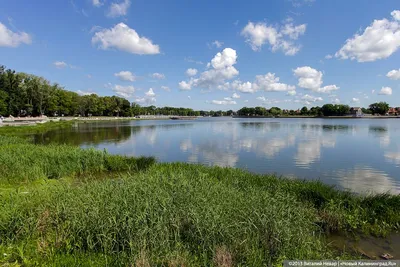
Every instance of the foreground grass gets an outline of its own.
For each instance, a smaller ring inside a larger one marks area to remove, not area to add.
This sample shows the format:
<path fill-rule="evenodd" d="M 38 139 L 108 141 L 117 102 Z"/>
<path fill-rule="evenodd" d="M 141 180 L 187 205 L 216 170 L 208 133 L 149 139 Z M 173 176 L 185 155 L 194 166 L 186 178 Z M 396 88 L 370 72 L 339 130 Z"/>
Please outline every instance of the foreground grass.
<path fill-rule="evenodd" d="M 6 170 L 0 170 L 0 179 L 9 186 L 0 196 L 0 264 L 60 266 L 271 266 L 278 265 L 285 259 L 356 258 L 360 255 L 346 255 L 328 248 L 324 238 L 328 232 L 337 231 L 373 233 L 382 235 L 400 229 L 400 196 L 379 195 L 375 196 L 360 196 L 337 190 L 322 183 L 283 179 L 269 175 L 258 175 L 232 168 L 207 167 L 182 163 L 162 164 L 153 164 L 154 159 L 144 158 L 140 159 L 109 155 L 104 152 L 65 146 L 47 146 L 33 145 L 18 138 L 0 137 L 0 163 Z"/>

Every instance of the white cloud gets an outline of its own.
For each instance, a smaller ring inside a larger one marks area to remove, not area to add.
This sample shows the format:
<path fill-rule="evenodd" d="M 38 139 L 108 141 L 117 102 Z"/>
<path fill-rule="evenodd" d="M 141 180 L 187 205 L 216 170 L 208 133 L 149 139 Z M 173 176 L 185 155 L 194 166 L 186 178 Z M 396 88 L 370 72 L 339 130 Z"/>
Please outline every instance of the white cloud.
<path fill-rule="evenodd" d="M 240 97 L 240 95 L 236 93 L 235 92 L 232 96 L 232 98 L 237 99 L 241 98 Z"/>
<path fill-rule="evenodd" d="M 191 85 L 189 81 L 189 83 L 185 81 L 181 81 L 180 83 L 179 81 L 179 86 L 180 90 L 187 91 L 187 90 L 191 90 Z"/>
<path fill-rule="evenodd" d="M 109 29 L 102 29 L 96 32 L 92 39 L 92 44 L 97 44 L 99 49 L 107 50 L 113 48 L 134 54 L 138 54 L 142 55 L 147 54 L 159 54 L 160 50 L 158 45 L 153 44 L 151 40 L 144 37 L 140 37 L 135 30 L 130 28 L 125 23 L 120 23 Z"/>
<path fill-rule="evenodd" d="M 93 7 L 94 6 L 99 7 L 103 5 L 103 3 L 99 0 L 92 0 Z"/>
<path fill-rule="evenodd" d="M 156 103 L 156 98 L 154 97 L 149 97 L 151 98 L 145 97 L 141 98 L 137 98 L 136 97 L 135 102 L 141 104 L 145 104 L 150 105 Z"/>
<path fill-rule="evenodd" d="M 270 26 L 265 23 L 257 23 L 249 22 L 244 28 L 240 34 L 246 38 L 246 42 L 250 44 L 251 48 L 255 51 L 260 51 L 262 46 L 268 43 L 270 46 L 272 51 L 275 52 L 281 50 L 287 55 L 295 55 L 299 51 L 301 47 L 295 44 L 292 41 L 284 39 L 286 35 L 288 38 L 293 40 L 297 40 L 299 36 L 304 34 L 306 30 L 306 24 L 299 25 L 295 26 L 291 23 L 285 24 L 279 32 L 279 27 Z"/>
<path fill-rule="evenodd" d="M 319 93 L 331 93 L 331 92 L 339 89 L 339 87 L 335 85 L 330 85 L 322 87 L 321 87 L 323 82 L 322 77 L 323 76 L 322 72 L 312 68 L 308 66 L 303 66 L 305 67 L 299 67 L 294 70 L 293 71 L 295 76 L 299 79 L 298 84 L 299 87 L 303 88 Z"/>
<path fill-rule="evenodd" d="M 187 68 L 186 75 L 192 77 L 190 76 L 195 76 L 197 74 L 198 70 L 193 68 L 189 68 L 188 70 Z"/>
<path fill-rule="evenodd" d="M 232 83 L 232 88 L 240 92 L 245 93 L 255 93 L 257 90 L 253 85 L 251 82 L 247 82 L 241 83 L 241 82 L 237 80 Z"/>
<path fill-rule="evenodd" d="M 75 92 L 82 96 L 87 95 L 89 95 L 96 94 L 96 93 L 92 91 L 90 89 L 86 91 L 80 90 L 78 90 Z"/>
<path fill-rule="evenodd" d="M 290 90 L 292 91 L 288 91 L 287 94 L 287 95 L 292 96 L 296 95 L 296 91 L 294 90 Z"/>
<path fill-rule="evenodd" d="M 258 75 L 256 76 L 255 87 L 259 89 L 259 90 L 268 91 L 291 91 L 295 90 L 295 86 L 289 85 L 282 83 L 279 82 L 280 78 L 279 77 L 275 77 L 275 73 L 268 73 L 265 75 Z"/>
<path fill-rule="evenodd" d="M 148 92 L 147 92 L 144 94 L 148 97 L 154 97 L 156 95 L 151 87 Z"/>
<path fill-rule="evenodd" d="M 12 31 L 7 28 L 4 24 L 0 23 L 0 47 L 17 47 L 22 44 L 30 44 L 32 43 L 32 39 L 30 35 L 28 33 L 24 32 L 19 32 L 17 33 Z"/>
<path fill-rule="evenodd" d="M 389 87 L 381 87 L 383 88 L 379 91 L 379 95 L 392 95 L 392 89 Z"/>
<path fill-rule="evenodd" d="M 115 76 L 121 80 L 124 81 L 128 81 L 132 82 L 135 81 L 136 77 L 135 78 L 134 74 L 129 71 L 120 71 L 119 73 L 115 73 L 114 76 Z"/>
<path fill-rule="evenodd" d="M 161 86 L 161 89 L 165 91 L 170 92 L 171 91 L 169 87 L 165 86 Z"/>
<path fill-rule="evenodd" d="M 230 97 L 225 97 L 224 100 L 228 101 L 232 101 L 232 98 Z"/>
<path fill-rule="evenodd" d="M 212 100 L 211 102 L 212 104 L 221 105 L 233 105 L 237 104 L 236 101 L 230 100 L 221 100 L 223 101 L 216 100 Z"/>
<path fill-rule="evenodd" d="M 113 91 L 118 95 L 125 98 L 130 98 L 133 94 L 135 92 L 135 88 L 132 86 L 128 86 L 114 85 L 112 88 Z"/>
<path fill-rule="evenodd" d="M 340 104 L 341 101 L 339 100 L 341 99 L 336 98 L 332 99 L 331 103 L 332 102 L 334 104 Z"/>
<path fill-rule="evenodd" d="M 262 101 L 266 101 L 266 98 L 263 96 L 259 96 L 261 97 L 257 97 L 256 99 Z"/>
<path fill-rule="evenodd" d="M 151 76 L 156 79 L 165 79 L 165 75 L 161 73 L 153 73 Z"/>
<path fill-rule="evenodd" d="M 232 83 L 231 87 L 234 89 L 243 93 L 253 93 L 262 90 L 268 92 L 295 91 L 295 86 L 285 84 L 279 82 L 281 78 L 277 77 L 276 78 L 274 73 L 268 73 L 264 75 L 257 75 L 253 83 L 249 82 L 242 82 L 237 80 Z"/>
<path fill-rule="evenodd" d="M 295 40 L 297 40 L 300 35 L 304 35 L 304 34 L 306 30 L 306 24 L 303 24 L 295 26 L 291 23 L 289 23 L 285 25 L 281 31 L 282 34 L 287 35 L 292 39 Z"/>
<path fill-rule="evenodd" d="M 304 95 L 301 99 L 305 101 L 312 102 L 317 102 L 322 101 L 324 100 L 320 97 L 316 97 L 311 95 L 305 94 L 307 95 Z"/>
<path fill-rule="evenodd" d="M 380 20 L 374 20 L 371 25 L 366 28 L 362 34 L 355 34 L 352 38 L 348 38 L 344 46 L 334 55 L 338 58 L 356 60 L 359 62 L 369 62 L 387 58 L 400 48 L 400 23 L 397 21 L 400 11 L 396 10 L 391 13 L 393 20 L 389 20 L 385 18 Z"/>
<path fill-rule="evenodd" d="M 394 80 L 399 80 L 400 78 L 400 69 L 398 70 L 393 70 L 389 72 L 388 72 L 386 76 L 391 79 Z"/>
<path fill-rule="evenodd" d="M 248 100 L 244 100 L 244 103 L 248 103 L 250 101 Z"/>
<path fill-rule="evenodd" d="M 57 68 L 61 69 L 67 67 L 68 65 L 68 64 L 62 61 L 57 61 L 52 64 Z"/>
<path fill-rule="evenodd" d="M 123 16 L 127 15 L 128 10 L 130 6 L 130 0 L 123 0 L 122 2 L 118 3 L 111 3 L 110 9 L 109 10 L 107 14 L 107 16 L 112 17 L 116 17 Z"/>
<path fill-rule="evenodd" d="M 230 48 L 226 48 L 221 52 L 217 53 L 210 63 L 207 64 L 208 70 L 201 73 L 199 78 L 192 78 L 188 81 L 182 81 L 178 84 L 181 90 L 189 90 L 194 87 L 209 89 L 217 88 L 218 89 L 226 89 L 226 80 L 230 80 L 239 74 L 238 70 L 232 65 L 236 64 L 237 56 L 236 51 Z"/>
<path fill-rule="evenodd" d="M 333 56 L 329 54 L 325 56 L 325 59 L 332 59 L 333 57 Z"/>
<path fill-rule="evenodd" d="M 351 102 L 354 103 L 359 103 L 360 101 L 360 99 L 358 98 L 352 98 Z"/>
<path fill-rule="evenodd" d="M 213 42 L 212 41 L 212 45 L 213 45 L 218 48 L 221 48 L 224 43 L 220 41 L 216 40 Z"/>
<path fill-rule="evenodd" d="M 400 10 L 395 10 L 391 12 L 391 15 L 395 20 L 400 21 Z"/>

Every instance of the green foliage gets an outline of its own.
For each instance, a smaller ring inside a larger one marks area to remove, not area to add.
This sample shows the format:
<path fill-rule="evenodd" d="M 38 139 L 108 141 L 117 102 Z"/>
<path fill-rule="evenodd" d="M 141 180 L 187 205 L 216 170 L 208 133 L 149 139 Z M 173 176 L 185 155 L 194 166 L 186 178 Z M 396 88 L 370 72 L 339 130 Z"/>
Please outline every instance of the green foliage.
<path fill-rule="evenodd" d="M 49 145 L 47 146 L 31 144 L 14 137 L 0 137 L 0 163 L 2 167 L 0 169 L 0 182 L 4 183 L 25 182 L 33 181 L 41 179 L 57 179 L 63 177 L 93 173 L 99 173 L 105 171 L 130 171 L 134 172 L 146 168 L 155 162 L 154 158 L 132 158 L 107 154 L 108 153 L 92 149 L 82 149 L 78 147 L 63 145 Z"/>
<path fill-rule="evenodd" d="M 324 116 L 341 116 L 346 115 L 350 113 L 350 108 L 348 105 L 344 105 L 338 104 L 339 105 L 330 104 L 326 104 L 322 106 L 321 110 Z"/>
<path fill-rule="evenodd" d="M 389 104 L 385 102 L 381 102 L 377 103 L 374 103 L 369 106 L 370 111 L 371 109 L 372 114 L 377 114 L 384 115 L 388 112 L 389 108 Z"/>
<path fill-rule="evenodd" d="M 42 265 L 64 265 L 85 262 L 89 265 L 127 265 L 142 262 L 158 266 L 171 266 L 173 261 L 185 266 L 213 266 L 220 253 L 230 258 L 233 266 L 278 266 L 283 259 L 321 259 L 342 256 L 325 244 L 322 237 L 326 231 L 360 231 L 382 233 L 399 228 L 400 216 L 400 196 L 379 195 L 375 196 L 357 196 L 317 182 L 284 179 L 269 175 L 256 175 L 238 169 L 200 166 L 181 163 L 152 165 L 143 172 L 123 174 L 118 178 L 96 180 L 90 179 L 79 184 L 55 183 L 31 190 L 23 194 L 19 191 L 11 192 L 8 198 L 3 198 L 0 208 L 0 251 L 7 254 L 3 261 Z M 117 157 L 107 163 L 117 166 L 127 157 Z"/>

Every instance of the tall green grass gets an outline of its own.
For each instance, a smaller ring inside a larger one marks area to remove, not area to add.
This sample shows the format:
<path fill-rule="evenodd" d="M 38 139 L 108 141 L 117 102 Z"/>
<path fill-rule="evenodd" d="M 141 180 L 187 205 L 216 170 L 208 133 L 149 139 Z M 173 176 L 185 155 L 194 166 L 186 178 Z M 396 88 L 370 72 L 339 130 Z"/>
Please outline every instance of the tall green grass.
<path fill-rule="evenodd" d="M 51 121 L 46 123 L 40 124 L 25 125 L 19 126 L 5 125 L 0 127 L 0 135 L 7 136 L 23 135 L 30 134 L 34 134 L 46 132 L 52 130 L 67 128 L 71 128 L 73 124 L 78 123 L 74 121 L 63 121 L 55 122 Z"/>
<path fill-rule="evenodd" d="M 8 137 L 0 136 L 0 182 L 16 183 L 19 182 L 27 182 L 42 179 L 57 179 L 62 177 L 80 175 L 90 173 L 95 173 L 111 171 L 115 172 L 130 171 L 138 171 L 146 168 L 155 162 L 155 158 L 146 158 L 144 157 L 134 158 L 108 154 L 106 151 L 100 151 L 93 149 L 82 149 L 78 147 L 66 145 L 47 145 L 49 146 L 31 144 L 24 139 L 13 137 Z"/>

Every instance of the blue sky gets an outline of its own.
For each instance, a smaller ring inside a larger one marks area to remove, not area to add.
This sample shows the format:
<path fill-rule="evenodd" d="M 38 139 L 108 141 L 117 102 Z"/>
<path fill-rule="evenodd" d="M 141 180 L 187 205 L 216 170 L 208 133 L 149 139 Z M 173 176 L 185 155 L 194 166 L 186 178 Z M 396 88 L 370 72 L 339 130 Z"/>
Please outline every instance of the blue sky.
<path fill-rule="evenodd" d="M 392 106 L 400 106 L 400 5 L 398 0 L 372 1 L 357 0 L 347 1 L 306 0 L 240 1 L 215 0 L 193 1 L 79 0 L 40 1 L 16 0 L 3 2 L 0 11 L 0 63 L 18 71 L 39 75 L 59 84 L 72 91 L 102 95 L 120 95 L 143 105 L 170 106 L 181 106 L 207 110 L 228 109 L 236 110 L 244 106 L 276 106 L 293 109 L 306 105 L 313 106 L 329 103 L 340 103 L 355 106 L 368 106 L 371 102 L 386 101 Z"/>

